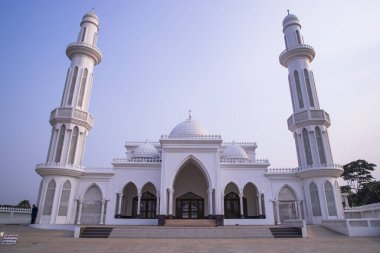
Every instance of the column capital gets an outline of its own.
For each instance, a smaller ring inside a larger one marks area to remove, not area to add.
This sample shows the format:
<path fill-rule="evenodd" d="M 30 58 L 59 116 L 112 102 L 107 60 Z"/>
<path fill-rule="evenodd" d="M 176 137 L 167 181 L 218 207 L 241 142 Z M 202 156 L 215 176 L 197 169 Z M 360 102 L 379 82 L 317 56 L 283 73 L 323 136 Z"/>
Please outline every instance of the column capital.
<path fill-rule="evenodd" d="M 170 188 L 168 188 L 169 193 L 174 193 L 174 189 Z"/>

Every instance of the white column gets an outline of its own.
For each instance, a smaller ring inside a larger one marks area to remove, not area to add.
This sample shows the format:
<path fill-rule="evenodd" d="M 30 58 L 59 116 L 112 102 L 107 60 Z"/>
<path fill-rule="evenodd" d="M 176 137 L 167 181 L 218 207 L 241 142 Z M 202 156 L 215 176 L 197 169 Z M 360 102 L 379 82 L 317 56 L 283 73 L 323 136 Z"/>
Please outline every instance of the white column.
<path fill-rule="evenodd" d="M 168 215 L 171 216 L 173 215 L 173 200 L 174 190 L 172 189 L 168 189 L 169 193 L 169 206 Z"/>
<path fill-rule="evenodd" d="M 100 223 L 98 224 L 104 224 L 103 219 L 104 221 L 104 211 L 106 199 L 105 201 L 104 199 L 100 202 L 102 203 L 101 210 Z"/>
<path fill-rule="evenodd" d="M 79 206 L 78 217 L 77 224 L 81 224 L 81 217 L 83 204 L 83 200 L 79 200 Z"/>
<path fill-rule="evenodd" d="M 258 193 L 260 194 L 257 194 L 258 200 L 259 216 L 262 216 L 262 207 L 261 198 L 262 194 Z"/>
<path fill-rule="evenodd" d="M 277 225 L 280 225 L 281 224 L 279 210 L 279 201 L 277 200 L 276 199 L 273 203 L 275 204 L 276 214 Z"/>
<path fill-rule="evenodd" d="M 121 215 L 121 208 L 123 195 L 120 191 L 118 194 L 119 195 L 118 204 L 118 210 L 117 214 L 120 215 Z"/>
<path fill-rule="evenodd" d="M 303 215 L 301 206 L 301 202 L 299 199 L 297 202 L 298 215 L 298 219 L 302 219 L 303 217 Z"/>
<path fill-rule="evenodd" d="M 224 215 L 224 200 L 225 194 L 223 193 L 225 192 L 221 193 L 221 214 Z"/>
<path fill-rule="evenodd" d="M 240 201 L 239 200 L 240 204 L 240 214 L 241 218 L 244 218 L 243 202 L 243 194 L 241 191 L 239 195 Z"/>
<path fill-rule="evenodd" d="M 296 214 L 296 219 L 299 219 L 299 214 L 298 205 L 298 201 L 294 201 L 294 203 Z"/>
<path fill-rule="evenodd" d="M 213 193 L 212 189 L 210 189 L 207 191 L 208 195 L 208 206 L 209 216 L 212 216 L 213 214 L 213 208 L 212 193 Z"/>
<path fill-rule="evenodd" d="M 156 215 L 159 215 L 160 213 L 160 195 L 158 192 L 156 195 Z"/>
<path fill-rule="evenodd" d="M 137 217 L 140 217 L 141 205 L 141 197 L 142 195 L 140 189 L 139 192 L 137 195 L 138 199 L 137 208 Z"/>

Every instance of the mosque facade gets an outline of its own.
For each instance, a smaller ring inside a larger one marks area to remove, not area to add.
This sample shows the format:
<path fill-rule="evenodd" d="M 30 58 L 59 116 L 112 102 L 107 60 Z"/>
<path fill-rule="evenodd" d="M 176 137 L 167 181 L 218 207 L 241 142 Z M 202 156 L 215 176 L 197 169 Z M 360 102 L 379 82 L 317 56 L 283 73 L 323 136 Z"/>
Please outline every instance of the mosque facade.
<path fill-rule="evenodd" d="M 168 135 L 162 135 L 157 142 L 125 142 L 126 158 L 112 160 L 112 169 L 93 169 L 82 166 L 86 138 L 93 125 L 93 118 L 89 111 L 89 104 L 93 81 L 94 66 L 101 62 L 102 52 L 96 47 L 99 29 L 99 18 L 92 10 L 83 16 L 77 41 L 68 45 L 66 53 L 71 61 L 60 106 L 53 110 L 50 115 L 51 137 L 46 162 L 36 165 L 36 171 L 42 178 L 40 185 L 37 204 L 40 210 L 37 219 L 38 224 L 99 224 L 122 225 L 164 225 L 168 219 L 213 219 L 217 225 L 266 225 L 281 224 L 286 220 L 305 220 L 310 224 L 320 224 L 323 220 L 343 218 L 342 203 L 337 179 L 343 172 L 341 167 L 334 164 L 327 130 L 330 125 L 329 114 L 320 108 L 311 63 L 315 56 L 315 50 L 304 42 L 301 32 L 301 25 L 296 15 L 288 14 L 283 21 L 283 30 L 286 49 L 279 56 L 280 64 L 289 70 L 288 79 L 292 99 L 293 113 L 288 119 L 288 128 L 294 136 L 298 161 L 297 168 L 283 169 L 270 168 L 269 160 L 256 158 L 257 145 L 253 142 L 227 142 L 219 135 L 212 134 L 190 115 L 187 119 L 175 126 Z"/>

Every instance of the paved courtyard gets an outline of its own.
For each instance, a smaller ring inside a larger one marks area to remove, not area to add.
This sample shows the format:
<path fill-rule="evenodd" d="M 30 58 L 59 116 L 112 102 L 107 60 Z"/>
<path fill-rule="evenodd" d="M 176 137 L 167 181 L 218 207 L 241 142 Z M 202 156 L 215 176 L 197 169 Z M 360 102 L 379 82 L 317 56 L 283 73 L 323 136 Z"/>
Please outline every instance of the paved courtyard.
<path fill-rule="evenodd" d="M 305 239 L 226 239 L 116 239 L 75 239 L 72 232 L 35 229 L 24 226 L 20 227 L 20 237 L 17 245 L 0 245 L 0 252 L 8 253 L 19 252 L 54 253 L 85 252 L 98 253 L 139 252 L 144 253 L 148 252 L 179 253 L 195 252 L 199 253 L 206 252 L 219 252 L 223 253 L 234 252 L 238 253 L 242 252 L 263 253 L 291 252 L 294 253 L 300 252 L 347 253 L 376 253 L 380 252 L 380 237 L 352 238 L 343 236 L 319 226 L 308 226 L 309 237 Z M 8 228 L 8 230 L 18 231 L 17 227 Z"/>

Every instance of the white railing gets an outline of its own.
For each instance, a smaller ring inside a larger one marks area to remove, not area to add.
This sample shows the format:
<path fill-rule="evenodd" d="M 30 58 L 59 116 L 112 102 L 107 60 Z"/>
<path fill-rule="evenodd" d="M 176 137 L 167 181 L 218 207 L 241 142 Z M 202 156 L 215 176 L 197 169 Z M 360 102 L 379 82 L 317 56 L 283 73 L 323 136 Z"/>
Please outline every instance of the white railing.
<path fill-rule="evenodd" d="M 127 141 L 126 140 L 125 145 L 137 145 L 146 144 L 146 143 L 150 144 L 154 146 L 156 145 L 160 145 L 160 143 L 159 142 L 143 141 Z"/>
<path fill-rule="evenodd" d="M 27 208 L 11 207 L 0 207 L 0 212 L 5 212 L 22 213 L 28 213 L 30 214 L 32 210 L 30 209 L 32 208 Z"/>
<path fill-rule="evenodd" d="M 253 146 L 257 147 L 257 146 L 256 142 L 223 142 L 222 145 L 224 146 L 233 145 L 233 144 L 241 146 Z"/>
<path fill-rule="evenodd" d="M 90 113 L 73 108 L 56 108 L 56 109 L 52 111 L 50 117 L 50 121 L 54 119 L 55 118 L 73 118 L 81 120 L 86 122 L 91 126 L 93 125 L 93 121 L 94 121 L 92 116 Z"/>
<path fill-rule="evenodd" d="M 87 168 L 83 171 L 88 172 L 112 172 L 113 168 L 111 167 L 89 167 L 91 168 Z"/>
<path fill-rule="evenodd" d="M 294 114 L 288 118 L 287 122 L 289 127 L 297 123 L 307 120 L 325 120 L 329 122 L 330 124 L 330 118 L 328 113 L 323 110 L 308 110 L 300 112 Z"/>
<path fill-rule="evenodd" d="M 349 236 L 380 236 L 380 219 L 368 218 L 370 219 L 339 219 L 323 220 L 322 225 L 328 228 L 341 233 L 345 234 Z"/>
<path fill-rule="evenodd" d="M 36 168 L 53 168 L 51 167 L 64 168 L 80 170 L 84 170 L 85 168 L 84 166 L 71 164 L 66 163 L 62 163 L 50 162 L 48 163 L 40 163 L 36 165 Z"/>
<path fill-rule="evenodd" d="M 161 163 L 162 160 L 158 158 L 133 158 L 129 159 L 125 158 L 114 158 L 113 161 L 113 163 Z"/>
<path fill-rule="evenodd" d="M 180 135 L 161 135 L 161 139 L 202 139 L 219 140 L 221 139 L 221 135 L 200 135 L 196 136 Z"/>
<path fill-rule="evenodd" d="M 342 169 L 343 167 L 342 165 L 336 164 L 324 164 L 320 165 L 313 165 L 301 167 L 289 168 L 268 168 L 267 171 L 269 173 L 292 173 L 302 171 L 304 171 L 316 169 L 331 169 L 329 168 L 338 169 Z"/>
<path fill-rule="evenodd" d="M 96 47 L 91 44 L 83 42 L 77 43 L 79 42 L 72 42 L 74 43 L 70 43 L 67 47 L 68 48 L 72 46 L 78 45 L 82 45 L 88 47 L 89 47 L 97 51 L 98 51 L 99 54 L 102 55 L 102 53 L 100 49 Z"/>
<path fill-rule="evenodd" d="M 263 159 L 251 160 L 244 158 L 221 158 L 220 161 L 222 163 L 243 163 L 264 164 L 268 164 L 269 162 L 269 160 L 267 159 Z"/>
<path fill-rule="evenodd" d="M 305 48 L 312 49 L 314 52 L 314 48 L 312 46 L 305 44 L 299 44 L 294 46 L 293 46 L 286 49 L 280 53 L 280 57 L 282 56 L 288 52 L 295 49 L 301 48 Z"/>
<path fill-rule="evenodd" d="M 350 211 L 367 211 L 376 209 L 380 209 L 380 203 L 373 203 L 375 204 L 370 204 L 361 206 L 353 207 L 346 207 L 345 210 Z"/>

